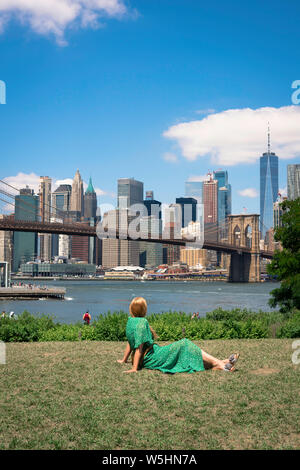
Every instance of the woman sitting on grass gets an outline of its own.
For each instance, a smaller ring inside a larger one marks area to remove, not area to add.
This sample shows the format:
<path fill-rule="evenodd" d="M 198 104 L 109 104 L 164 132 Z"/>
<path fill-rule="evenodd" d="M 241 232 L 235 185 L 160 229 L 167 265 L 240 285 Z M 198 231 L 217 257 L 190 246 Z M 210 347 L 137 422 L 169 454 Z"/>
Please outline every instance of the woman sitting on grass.
<path fill-rule="evenodd" d="M 130 316 L 127 323 L 126 330 L 126 335 L 128 340 L 123 359 L 116 361 L 120 363 L 126 363 L 131 353 L 133 354 L 132 363 L 132 369 L 125 371 L 126 373 L 137 372 L 140 368 L 157 369 L 163 372 L 167 373 L 186 372 L 191 373 L 208 369 L 230 371 L 234 371 L 239 354 L 232 354 L 229 359 L 219 360 L 202 350 L 188 339 L 183 339 L 165 346 L 160 346 L 153 341 L 158 337 L 145 318 L 147 311 L 147 304 L 145 299 L 141 297 L 137 297 L 132 300 L 129 308 Z"/>

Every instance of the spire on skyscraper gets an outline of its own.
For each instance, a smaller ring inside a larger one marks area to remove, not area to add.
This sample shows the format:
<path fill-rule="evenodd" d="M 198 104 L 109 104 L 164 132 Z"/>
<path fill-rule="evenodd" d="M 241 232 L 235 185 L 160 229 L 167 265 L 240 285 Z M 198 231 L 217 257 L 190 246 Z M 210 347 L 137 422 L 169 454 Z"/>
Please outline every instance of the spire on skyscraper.
<path fill-rule="evenodd" d="M 93 186 L 91 176 L 89 179 L 89 183 L 87 188 L 85 194 L 92 193 L 96 192 L 95 191 Z"/>
<path fill-rule="evenodd" d="M 270 126 L 268 121 L 268 155 L 270 155 Z"/>

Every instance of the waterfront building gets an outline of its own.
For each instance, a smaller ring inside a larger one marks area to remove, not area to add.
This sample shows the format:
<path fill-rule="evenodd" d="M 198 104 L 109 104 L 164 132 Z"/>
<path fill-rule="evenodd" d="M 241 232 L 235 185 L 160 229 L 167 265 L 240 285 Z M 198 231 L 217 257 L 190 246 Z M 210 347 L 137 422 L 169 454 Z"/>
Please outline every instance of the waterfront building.
<path fill-rule="evenodd" d="M 17 272 L 21 264 L 28 261 L 32 261 L 37 257 L 38 251 L 38 237 L 36 233 L 28 232 L 14 232 L 13 239 L 13 271 Z M 34 191 L 27 186 L 26 188 L 20 190 L 20 194 L 15 197 L 15 212 L 14 216 L 16 220 L 35 221 L 39 221 L 39 196 L 34 195 Z"/>
<path fill-rule="evenodd" d="M 300 197 L 300 164 L 291 164 L 287 166 L 287 196 L 289 200 L 294 200 Z"/>
<path fill-rule="evenodd" d="M 94 264 L 82 263 L 62 263 L 64 262 L 56 263 L 37 263 L 33 262 L 31 263 L 27 263 L 21 264 L 20 270 L 22 274 L 37 277 L 43 276 L 47 277 L 60 276 L 88 276 L 95 275 L 96 271 L 96 267 Z"/>
<path fill-rule="evenodd" d="M 203 194 L 204 216 L 204 227 L 205 239 L 208 240 L 217 241 L 218 237 L 218 181 L 212 177 L 212 173 L 209 173 L 210 179 L 203 182 Z"/>
<path fill-rule="evenodd" d="M 198 268 L 205 267 L 207 263 L 207 250 L 203 249 L 195 248 L 197 249 L 189 248 L 182 248 L 180 251 L 180 261 L 187 264 L 189 268 Z"/>
<path fill-rule="evenodd" d="M 278 193 L 278 157 L 274 152 L 270 152 L 270 132 L 268 129 L 268 151 L 260 157 L 260 227 L 261 237 L 264 238 L 267 230 L 271 228 L 273 224 L 273 203 L 276 201 Z"/>
<path fill-rule="evenodd" d="M 40 179 L 39 197 L 40 217 L 41 222 L 49 223 L 51 215 L 51 190 L 52 180 L 47 176 L 41 176 Z M 39 234 L 40 246 L 40 257 L 42 261 L 51 261 L 51 234 Z"/>

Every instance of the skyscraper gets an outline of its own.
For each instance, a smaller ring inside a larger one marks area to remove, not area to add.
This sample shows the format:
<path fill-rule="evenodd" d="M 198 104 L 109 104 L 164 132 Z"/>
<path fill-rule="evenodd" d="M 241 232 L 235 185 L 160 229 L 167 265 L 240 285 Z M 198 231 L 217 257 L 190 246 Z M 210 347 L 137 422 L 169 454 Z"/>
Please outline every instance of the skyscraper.
<path fill-rule="evenodd" d="M 96 221 L 97 215 L 97 196 L 93 186 L 91 177 L 90 177 L 88 186 L 85 193 L 84 198 L 84 219 L 92 226 L 96 225 L 97 219 Z M 89 237 L 89 263 L 94 264 L 98 264 L 98 258 L 97 253 L 99 247 L 102 251 L 102 242 L 97 238 Z"/>
<path fill-rule="evenodd" d="M 97 210 L 97 196 L 93 186 L 91 177 L 90 176 L 89 183 L 84 196 L 84 217 L 85 219 L 96 218 Z"/>
<path fill-rule="evenodd" d="M 300 164 L 291 164 L 287 166 L 287 195 L 289 200 L 294 200 L 300 197 Z"/>
<path fill-rule="evenodd" d="M 191 221 L 195 222 L 197 219 L 197 201 L 195 198 L 189 197 L 182 197 L 180 198 L 176 198 L 176 204 L 180 204 L 179 205 L 181 209 L 181 227 L 187 227 L 187 226 Z"/>
<path fill-rule="evenodd" d="M 281 217 L 282 219 L 283 211 L 281 205 L 284 199 L 286 199 L 287 198 L 282 198 L 279 194 L 277 199 L 273 204 L 273 223 L 272 227 L 275 229 L 281 226 L 282 226 L 282 222 Z"/>
<path fill-rule="evenodd" d="M 70 206 L 71 192 L 72 188 L 71 185 L 65 184 L 63 184 L 58 187 L 52 194 L 52 210 L 53 208 L 52 216 L 55 217 L 59 218 L 63 218 L 68 214 L 66 213 L 70 210 Z"/>
<path fill-rule="evenodd" d="M 128 209 L 131 205 L 136 204 L 143 204 L 143 183 L 132 178 L 119 178 L 118 181 L 118 209 Z"/>
<path fill-rule="evenodd" d="M 39 202 L 40 208 L 40 214 L 41 222 L 50 222 L 51 212 L 51 188 L 52 180 L 47 176 L 40 176 L 40 187 L 39 192 L 40 204 Z M 46 261 L 51 261 L 51 234 L 40 234 L 40 256 L 41 260 Z"/>
<path fill-rule="evenodd" d="M 76 214 L 77 219 L 80 219 L 84 212 L 84 201 L 83 182 L 81 178 L 81 176 L 78 169 L 77 170 L 73 181 L 72 188 L 70 206 L 70 211 L 72 211 L 75 216 L 75 212 Z"/>
<path fill-rule="evenodd" d="M 146 198 L 144 201 L 144 205 L 147 210 L 147 216 L 141 217 L 140 224 L 141 233 L 145 234 L 145 236 L 150 233 L 152 238 L 158 238 L 162 233 L 162 225 L 161 202 L 154 199 L 154 195 L 153 191 L 146 191 Z M 160 265 L 163 260 L 163 246 L 159 243 L 140 242 L 140 266 L 153 267 Z"/>
<path fill-rule="evenodd" d="M 269 230 L 273 225 L 273 203 L 276 201 L 278 193 L 278 156 L 274 153 L 270 151 L 270 132 L 268 128 L 268 151 L 260 157 L 260 229 L 262 238 L 264 238 L 267 230 Z"/>
<path fill-rule="evenodd" d="M 200 205 L 202 203 L 203 195 L 203 182 L 201 181 L 189 181 L 185 182 L 185 196 L 188 197 L 194 197 Z"/>
<path fill-rule="evenodd" d="M 52 221 L 57 221 L 64 222 L 68 215 L 70 208 L 71 191 L 72 189 L 71 185 L 65 184 L 61 184 L 52 194 Z M 52 257 L 57 256 L 70 257 L 70 237 L 67 235 L 62 235 L 52 234 Z"/>
<path fill-rule="evenodd" d="M 204 215 L 204 235 L 205 239 L 216 240 L 218 239 L 218 181 L 212 178 L 212 174 L 208 174 L 210 175 L 210 179 L 203 182 L 203 193 Z"/>
<path fill-rule="evenodd" d="M 130 207 L 135 204 L 143 204 L 143 194 L 144 196 L 143 182 L 138 181 L 133 178 L 120 178 L 118 181 L 118 205 L 120 220 L 120 230 L 126 230 L 129 226 L 125 226 L 123 221 L 127 219 L 129 224 L 135 217 L 137 215 L 130 213 Z M 120 252 L 120 265 L 139 265 L 140 243 L 137 241 L 119 240 Z"/>
<path fill-rule="evenodd" d="M 38 238 L 36 233 L 28 232 L 14 232 L 13 268 L 13 272 L 17 272 L 21 263 L 32 261 L 37 257 L 38 245 Z M 28 186 L 25 188 L 20 190 L 20 194 L 15 197 L 15 220 L 35 221 L 39 221 L 39 196 L 34 195 L 34 192 Z"/>
<path fill-rule="evenodd" d="M 231 214 L 231 186 L 228 182 L 228 175 L 227 171 L 221 170 L 213 171 L 214 179 L 218 181 L 218 224 L 220 239 L 227 238 L 228 234 L 227 225 L 226 221 L 229 214 Z"/>

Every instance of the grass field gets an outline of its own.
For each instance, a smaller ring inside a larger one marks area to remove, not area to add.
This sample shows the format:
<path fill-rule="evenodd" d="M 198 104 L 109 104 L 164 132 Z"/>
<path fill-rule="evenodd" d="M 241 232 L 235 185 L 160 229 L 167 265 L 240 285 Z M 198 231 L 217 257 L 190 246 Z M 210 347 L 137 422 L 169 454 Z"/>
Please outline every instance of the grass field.
<path fill-rule="evenodd" d="M 166 375 L 158 371 L 151 371 L 144 369 L 136 374 L 122 374 L 130 366 L 118 364 L 116 360 L 122 356 L 125 342 L 87 342 L 7 343 L 7 365 L 0 365 L 0 449 L 7 449 L 185 449 L 300 449 L 300 366 L 292 363 L 292 340 L 282 339 L 264 339 L 260 340 L 219 340 L 196 342 L 199 346 L 211 354 L 223 359 L 236 350 L 242 353 L 235 373 L 208 371 L 191 374 Z"/>

